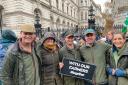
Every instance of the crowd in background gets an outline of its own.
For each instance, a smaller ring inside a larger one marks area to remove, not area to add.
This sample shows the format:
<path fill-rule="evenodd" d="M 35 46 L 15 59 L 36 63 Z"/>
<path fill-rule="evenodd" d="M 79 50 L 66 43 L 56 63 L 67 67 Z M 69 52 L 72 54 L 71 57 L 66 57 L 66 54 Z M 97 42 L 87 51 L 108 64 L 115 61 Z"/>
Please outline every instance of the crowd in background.
<path fill-rule="evenodd" d="M 94 29 L 89 28 L 84 30 L 83 34 L 75 35 L 73 31 L 68 30 L 64 32 L 63 33 L 60 39 L 57 39 L 56 34 L 52 32 L 46 32 L 44 33 L 42 38 L 40 39 L 36 36 L 36 32 L 34 27 L 28 24 L 25 24 L 20 26 L 21 31 L 20 34 L 19 38 L 17 39 L 15 35 L 12 31 L 8 30 L 5 30 L 2 35 L 2 39 L 0 39 L 0 50 L 2 57 L 0 56 L 0 76 L 1 83 L 0 85 L 127 85 L 128 81 L 128 49 L 126 37 L 123 33 L 110 31 L 104 36 L 97 40 L 97 34 Z M 67 76 L 59 74 L 60 69 L 64 68 L 63 58 L 71 59 L 80 61 L 96 65 L 96 69 L 92 80 L 88 81 L 89 80 L 84 80 L 69 76 Z M 8 44 L 6 49 L 2 50 L 5 45 L 2 44 Z"/>

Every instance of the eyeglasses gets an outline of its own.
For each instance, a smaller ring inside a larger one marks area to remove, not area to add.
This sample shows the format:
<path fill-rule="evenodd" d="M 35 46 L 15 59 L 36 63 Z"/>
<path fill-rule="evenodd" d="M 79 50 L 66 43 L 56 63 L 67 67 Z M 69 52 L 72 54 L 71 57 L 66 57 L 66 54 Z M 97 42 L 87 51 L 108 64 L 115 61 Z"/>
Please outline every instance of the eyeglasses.
<path fill-rule="evenodd" d="M 23 32 L 25 36 L 26 35 L 32 35 L 36 33 L 27 32 Z"/>

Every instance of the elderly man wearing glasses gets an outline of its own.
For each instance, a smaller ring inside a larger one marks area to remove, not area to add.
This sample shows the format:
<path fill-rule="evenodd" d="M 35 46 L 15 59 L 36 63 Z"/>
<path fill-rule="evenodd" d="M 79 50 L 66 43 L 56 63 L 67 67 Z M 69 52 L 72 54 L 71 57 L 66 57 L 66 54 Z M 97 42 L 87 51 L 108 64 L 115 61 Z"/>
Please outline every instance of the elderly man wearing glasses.
<path fill-rule="evenodd" d="M 4 85 L 38 85 L 42 84 L 40 82 L 39 70 L 40 72 L 39 68 L 40 64 L 40 60 L 36 53 L 35 46 L 35 42 L 34 44 L 36 37 L 35 33 L 35 29 L 32 25 L 26 24 L 20 26 L 21 30 L 19 40 L 11 46 L 7 52 L 6 57 L 5 63 L 3 68 L 2 73 Z"/>

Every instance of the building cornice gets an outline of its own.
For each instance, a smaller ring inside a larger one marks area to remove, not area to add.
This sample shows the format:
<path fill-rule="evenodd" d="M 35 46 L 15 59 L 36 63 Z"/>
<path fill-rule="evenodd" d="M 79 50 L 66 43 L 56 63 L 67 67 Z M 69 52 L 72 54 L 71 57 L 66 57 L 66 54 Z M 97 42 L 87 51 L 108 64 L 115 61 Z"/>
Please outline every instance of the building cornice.
<path fill-rule="evenodd" d="M 9 15 L 13 16 L 11 15 L 18 15 L 16 14 L 21 15 L 26 15 L 32 17 L 34 17 L 34 14 L 27 13 L 22 11 L 15 11 L 13 12 L 7 12 L 3 15 L 6 16 L 11 16 Z"/>
<path fill-rule="evenodd" d="M 69 0 L 78 8 L 79 7 L 76 3 L 75 4 L 73 0 Z"/>
<path fill-rule="evenodd" d="M 48 9 L 50 9 L 50 1 L 49 4 L 44 3 L 43 1 L 37 0 L 26 0 L 30 2 L 35 2 L 38 6 L 39 4 Z"/>
<path fill-rule="evenodd" d="M 41 1 L 39 1 L 40 4 L 48 9 L 50 9 L 51 8 L 50 4 L 51 3 L 47 4 Z"/>
<path fill-rule="evenodd" d="M 79 9 L 84 8 L 89 9 L 89 6 L 83 6 L 79 7 Z"/>

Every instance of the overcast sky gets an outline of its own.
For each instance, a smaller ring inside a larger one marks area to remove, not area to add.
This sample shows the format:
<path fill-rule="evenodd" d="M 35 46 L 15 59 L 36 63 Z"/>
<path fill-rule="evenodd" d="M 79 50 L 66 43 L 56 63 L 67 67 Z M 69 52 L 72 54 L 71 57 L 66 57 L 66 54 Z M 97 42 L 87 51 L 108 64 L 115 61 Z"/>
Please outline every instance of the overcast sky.
<path fill-rule="evenodd" d="M 111 1 L 109 0 L 94 0 L 96 3 L 101 5 L 102 6 L 102 10 L 104 10 L 104 3 L 107 1 Z"/>
<path fill-rule="evenodd" d="M 94 0 L 95 2 L 99 4 L 103 4 L 107 1 L 110 1 L 108 0 Z"/>

